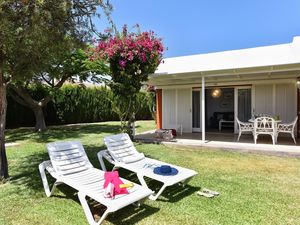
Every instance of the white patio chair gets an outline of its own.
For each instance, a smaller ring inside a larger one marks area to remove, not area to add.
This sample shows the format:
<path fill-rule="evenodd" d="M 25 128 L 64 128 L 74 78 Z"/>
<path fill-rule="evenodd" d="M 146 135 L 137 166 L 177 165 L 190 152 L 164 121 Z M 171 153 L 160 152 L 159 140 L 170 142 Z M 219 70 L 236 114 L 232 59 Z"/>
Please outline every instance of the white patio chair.
<path fill-rule="evenodd" d="M 93 225 L 102 223 L 109 213 L 114 212 L 135 202 L 141 202 L 141 203 L 153 193 L 150 189 L 141 186 L 135 183 L 133 188 L 128 190 L 130 194 L 122 195 L 118 195 L 113 199 L 109 198 L 105 198 L 103 194 L 104 192 L 103 186 L 104 182 L 104 171 L 94 168 L 88 159 L 83 147 L 81 143 L 77 141 L 70 141 L 68 142 L 59 142 L 47 144 L 47 148 L 50 160 L 42 162 L 39 166 L 39 169 L 46 195 L 50 197 L 58 185 L 63 183 L 77 190 L 79 199 L 89 224 Z M 95 222 L 86 199 L 87 196 L 107 207 L 106 210 L 98 222 Z M 56 180 L 51 190 L 50 191 L 45 171 L 48 171 Z M 125 184 L 129 181 L 123 179 L 122 179 Z"/>
<path fill-rule="evenodd" d="M 238 124 L 238 132 L 239 130 L 238 140 L 238 142 L 242 133 L 247 133 L 251 132 L 253 135 L 253 123 L 245 122 L 241 122 L 236 116 L 236 120 Z"/>
<path fill-rule="evenodd" d="M 254 131 L 253 133 L 255 145 L 257 143 L 257 139 L 260 134 L 266 135 L 270 135 L 272 138 L 273 145 L 275 144 L 277 135 L 276 130 L 275 124 L 275 120 L 273 118 L 269 117 L 259 117 L 254 120 Z"/>
<path fill-rule="evenodd" d="M 292 137 L 295 144 L 296 144 L 295 135 L 294 136 L 295 128 L 298 118 L 298 116 L 296 116 L 294 120 L 292 121 L 294 122 L 288 123 L 284 123 L 278 124 L 277 128 L 277 132 L 276 141 L 277 143 L 277 138 L 279 133 L 286 133 L 291 134 Z"/>
<path fill-rule="evenodd" d="M 156 180 L 164 184 L 156 194 L 152 194 L 149 198 L 152 200 L 156 200 L 167 187 L 179 183 L 183 185 L 187 184 L 191 178 L 198 174 L 195 171 L 185 168 L 173 165 L 157 160 L 149 158 L 144 156 L 144 154 L 138 152 L 134 146 L 128 134 L 119 134 L 104 138 L 105 143 L 107 147 L 107 150 L 103 150 L 98 153 L 98 158 L 102 169 L 106 170 L 103 158 L 109 162 L 114 165 L 113 170 L 120 168 L 123 168 L 136 173 L 139 180 L 143 186 L 148 187 L 144 179 L 146 177 Z M 165 176 L 154 174 L 153 169 L 158 166 L 166 165 L 166 164 L 177 169 L 179 174 L 172 176 Z"/>

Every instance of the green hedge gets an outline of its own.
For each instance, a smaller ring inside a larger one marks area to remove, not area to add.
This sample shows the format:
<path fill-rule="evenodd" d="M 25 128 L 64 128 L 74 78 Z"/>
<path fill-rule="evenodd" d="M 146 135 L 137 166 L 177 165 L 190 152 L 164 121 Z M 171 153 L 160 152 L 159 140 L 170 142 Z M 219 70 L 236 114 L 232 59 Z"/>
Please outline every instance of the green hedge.
<path fill-rule="evenodd" d="M 112 94 L 111 90 L 105 87 L 89 87 L 85 88 L 77 85 L 65 85 L 53 94 L 53 101 L 48 104 L 44 110 L 46 122 L 47 125 L 53 125 L 77 123 L 110 121 L 118 120 L 118 116 L 112 111 Z M 29 109 L 18 104 L 8 95 L 7 127 L 8 128 L 24 126 L 34 126 L 35 121 L 33 112 Z M 137 112 L 136 119 L 141 120 L 145 120 L 152 119 L 152 114 L 150 109 L 154 105 L 152 93 L 141 91 L 139 95 L 139 100 L 140 110 Z M 50 90 L 40 87 L 31 87 L 29 92 L 38 99 L 43 97 Z"/>

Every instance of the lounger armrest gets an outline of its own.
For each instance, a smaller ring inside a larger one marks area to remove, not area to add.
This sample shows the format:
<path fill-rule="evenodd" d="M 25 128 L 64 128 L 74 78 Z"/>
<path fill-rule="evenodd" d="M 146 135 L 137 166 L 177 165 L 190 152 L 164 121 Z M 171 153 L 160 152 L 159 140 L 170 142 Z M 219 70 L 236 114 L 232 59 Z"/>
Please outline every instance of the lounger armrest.
<path fill-rule="evenodd" d="M 48 182 L 45 171 L 48 171 L 52 177 L 58 179 L 58 176 L 53 167 L 50 160 L 46 161 L 43 161 L 43 162 L 39 164 L 39 170 L 42 181 L 47 198 L 48 196 L 49 198 L 52 194 L 56 186 L 60 183 L 59 180 L 57 180 L 51 190 L 50 190 Z"/>
<path fill-rule="evenodd" d="M 109 153 L 107 149 L 103 150 L 102 150 L 97 153 L 97 156 L 100 163 L 101 168 L 103 171 L 107 171 L 105 164 L 103 159 L 105 159 L 110 163 L 114 165 L 115 163 L 115 162 Z"/>
<path fill-rule="evenodd" d="M 56 178 L 57 174 L 54 169 L 52 165 L 50 160 L 46 160 L 48 161 L 43 161 L 43 162 L 39 164 L 39 170 L 42 171 L 40 170 L 45 170 L 50 173 L 54 178 L 55 176 Z"/>

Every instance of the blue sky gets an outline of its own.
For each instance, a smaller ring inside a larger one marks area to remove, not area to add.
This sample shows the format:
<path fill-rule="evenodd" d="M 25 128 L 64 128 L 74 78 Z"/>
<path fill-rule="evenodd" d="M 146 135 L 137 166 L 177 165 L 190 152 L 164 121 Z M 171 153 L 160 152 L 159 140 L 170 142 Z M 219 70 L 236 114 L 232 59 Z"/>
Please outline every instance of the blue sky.
<path fill-rule="evenodd" d="M 114 8 L 112 15 L 114 21 L 119 28 L 125 23 L 130 27 L 138 23 L 142 30 L 153 30 L 158 36 L 163 38 L 164 45 L 168 48 L 164 57 L 170 57 L 213 52 L 220 51 L 247 48 L 291 42 L 294 36 L 300 35 L 300 0 L 188 0 L 184 1 L 166 0 L 110 0 Z M 99 30 L 103 29 L 103 22 L 96 21 L 96 24 Z"/>

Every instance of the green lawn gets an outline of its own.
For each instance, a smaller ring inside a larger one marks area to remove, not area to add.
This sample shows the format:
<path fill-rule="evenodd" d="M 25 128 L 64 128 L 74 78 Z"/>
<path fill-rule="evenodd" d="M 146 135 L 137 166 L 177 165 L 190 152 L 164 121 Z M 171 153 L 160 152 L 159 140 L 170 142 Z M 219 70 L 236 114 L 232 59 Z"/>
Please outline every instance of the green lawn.
<path fill-rule="evenodd" d="M 186 189 L 175 187 L 168 188 L 159 200 L 153 202 L 149 200 L 140 208 L 130 206 L 114 214 L 110 215 L 104 224 L 170 224 L 174 225 L 191 224 L 281 224 L 300 224 L 300 158 L 289 158 L 223 151 L 216 149 L 204 149 L 172 148 L 160 145 L 148 144 L 136 144 L 137 149 L 152 157 L 198 171 L 199 175 L 192 180 Z M 60 127 L 54 127 L 42 134 L 32 133 L 29 129 L 7 130 L 7 142 L 19 142 L 21 146 L 7 148 L 11 179 L 10 182 L 0 186 L 0 224 L 64 224 L 87 224 L 85 217 L 74 190 L 64 185 L 60 186 L 53 197 L 49 198 L 45 197 L 38 171 L 38 164 L 48 158 L 45 148 L 45 144 L 52 141 L 77 139 L 82 142 L 94 166 L 99 168 L 99 164 L 96 158 L 96 153 L 103 148 L 103 137 L 119 131 L 118 121 L 92 124 Z M 197 196 L 195 192 L 204 186 L 220 192 L 220 197 L 209 199 Z M 154 121 L 142 121 L 138 123 L 138 132 L 154 128 Z M 136 177 L 121 169 L 121 175 L 136 181 Z M 150 187 L 157 187 L 156 182 L 151 182 Z M 175 189 L 179 194 L 173 195 L 168 193 L 175 193 Z M 100 210 L 95 210 L 96 215 Z"/>

